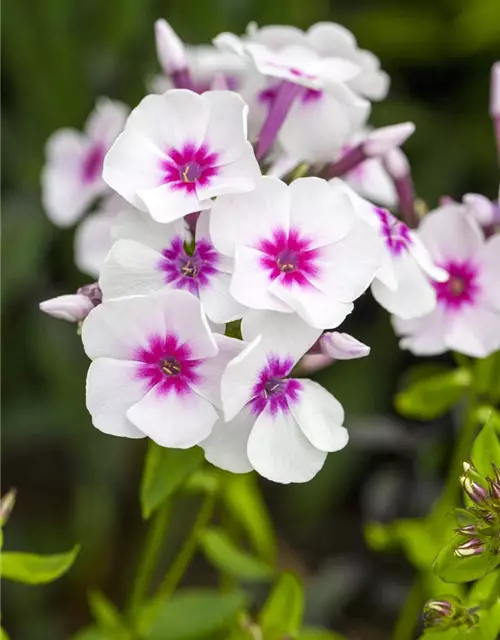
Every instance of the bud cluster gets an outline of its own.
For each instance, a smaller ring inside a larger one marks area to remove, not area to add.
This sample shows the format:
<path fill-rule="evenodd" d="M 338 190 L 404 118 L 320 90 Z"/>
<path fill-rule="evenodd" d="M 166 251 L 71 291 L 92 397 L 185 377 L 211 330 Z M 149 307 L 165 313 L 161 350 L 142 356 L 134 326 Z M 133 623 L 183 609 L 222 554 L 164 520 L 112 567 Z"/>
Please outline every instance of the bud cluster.
<path fill-rule="evenodd" d="M 469 538 L 455 549 L 455 555 L 462 558 L 483 553 L 488 548 L 491 553 L 500 553 L 500 470 L 492 463 L 492 477 L 481 475 L 470 462 L 463 462 L 464 474 L 459 478 L 464 491 L 472 503 L 466 510 L 467 517 L 469 522 L 457 529 L 457 533 Z"/>
<path fill-rule="evenodd" d="M 462 605 L 461 601 L 457 598 L 453 596 L 444 596 L 443 599 L 428 600 L 424 607 L 424 624 L 425 628 L 431 628 L 436 630 L 445 631 L 452 628 L 470 628 L 479 621 L 474 609 L 469 609 Z"/>

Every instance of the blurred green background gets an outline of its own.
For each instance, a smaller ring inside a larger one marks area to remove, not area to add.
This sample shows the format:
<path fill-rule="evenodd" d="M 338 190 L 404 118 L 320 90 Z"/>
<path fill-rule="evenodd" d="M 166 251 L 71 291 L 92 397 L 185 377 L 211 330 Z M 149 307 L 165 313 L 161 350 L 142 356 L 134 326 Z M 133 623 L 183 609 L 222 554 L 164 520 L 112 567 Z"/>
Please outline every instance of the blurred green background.
<path fill-rule="evenodd" d="M 53 585 L 35 588 L 7 583 L 3 590 L 4 624 L 15 640 L 57 640 L 67 638 L 90 619 L 85 598 L 89 586 L 96 585 L 122 605 L 143 533 L 137 497 L 144 443 L 105 436 L 92 427 L 84 406 L 84 385 L 87 363 L 73 326 L 41 315 L 37 307 L 40 300 L 74 290 L 88 280 L 73 266 L 72 231 L 52 228 L 40 206 L 39 178 L 46 140 L 52 131 L 65 125 L 81 128 L 97 96 L 104 95 L 135 105 L 145 93 L 145 79 L 158 69 L 154 52 L 153 22 L 165 16 L 187 43 L 205 43 L 221 31 L 242 32 L 248 22 L 293 24 L 305 28 L 319 20 L 341 22 L 355 33 L 361 46 L 376 53 L 393 80 L 388 100 L 373 109 L 374 125 L 413 120 L 418 131 L 406 145 L 419 195 L 433 207 L 440 195 L 478 191 L 494 198 L 498 188 L 498 174 L 488 104 L 490 66 L 500 55 L 500 11 L 498 0 L 349 0 L 195 0 L 171 2 L 155 0 L 6 0 L 3 5 L 2 37 L 2 199 L 3 203 L 2 300 L 3 305 L 2 364 L 3 419 L 2 442 L 2 491 L 18 487 L 18 502 L 6 529 L 6 548 L 48 553 L 68 550 L 77 540 L 84 545 L 79 560 L 68 575 Z M 411 579 L 411 569 L 402 558 L 378 558 L 365 549 L 362 530 L 364 521 L 425 514 L 438 487 L 452 427 L 445 421 L 430 425 L 404 424 L 393 415 L 392 398 L 399 376 L 412 358 L 399 352 L 386 315 L 365 295 L 346 328 L 373 348 L 368 359 L 337 365 L 317 377 L 345 403 L 353 441 L 343 453 L 330 455 L 326 469 L 309 485 L 284 487 L 261 483 L 279 533 L 282 563 L 300 572 L 308 584 L 308 618 L 360 639 L 386 638 Z M 199 560 L 187 581 L 209 584 L 213 574 Z M 172 538 L 178 536 L 191 505 L 180 504 L 172 525 Z"/>

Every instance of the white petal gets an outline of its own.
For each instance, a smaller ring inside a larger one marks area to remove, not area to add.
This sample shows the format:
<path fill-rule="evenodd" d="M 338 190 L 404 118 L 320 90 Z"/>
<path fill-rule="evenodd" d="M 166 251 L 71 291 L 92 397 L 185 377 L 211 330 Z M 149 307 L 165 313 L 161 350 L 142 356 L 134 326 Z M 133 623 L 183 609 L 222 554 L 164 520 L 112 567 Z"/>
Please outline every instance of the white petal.
<path fill-rule="evenodd" d="M 248 107 L 241 97 L 237 93 L 230 91 L 207 91 L 201 97 L 207 106 L 209 114 L 205 140 L 210 151 L 217 153 L 218 157 L 216 164 L 221 165 L 231 162 L 240 156 L 247 143 L 247 123 Z"/>
<path fill-rule="evenodd" d="M 291 201 L 290 220 L 291 227 L 298 228 L 310 241 L 309 247 L 312 249 L 326 245 L 344 238 L 352 229 L 356 220 L 353 207 L 347 195 L 340 190 L 336 189 L 320 178 L 310 177 L 294 180 L 289 187 Z"/>
<path fill-rule="evenodd" d="M 348 235 L 339 241 L 322 248 L 318 258 L 319 271 L 316 276 L 309 278 L 313 284 L 327 295 L 341 302 L 351 302 L 358 298 L 369 286 L 373 280 L 382 263 L 382 247 L 374 230 L 361 220 L 356 219 L 354 227 Z"/>
<path fill-rule="evenodd" d="M 418 234 L 434 259 L 437 263 L 445 262 L 449 260 L 467 260 L 475 257 L 481 248 L 483 237 L 482 232 L 477 221 L 472 218 L 465 213 L 462 206 L 452 204 L 440 208 L 426 215 L 420 225 Z"/>
<path fill-rule="evenodd" d="M 96 142 L 103 142 L 108 147 L 123 130 L 130 110 L 128 106 L 118 101 L 113 101 L 107 98 L 99 98 L 95 109 L 89 117 L 85 125 L 85 131 L 92 140 Z"/>
<path fill-rule="evenodd" d="M 305 287 L 294 284 L 291 286 L 283 286 L 278 278 L 270 287 L 270 292 L 285 303 L 292 309 L 302 317 L 305 322 L 318 329 L 331 329 L 339 326 L 353 309 L 353 304 L 338 301 L 320 290 L 312 284 L 309 286 Z"/>
<path fill-rule="evenodd" d="M 216 356 L 202 360 L 196 371 L 201 377 L 203 381 L 190 385 L 197 394 L 207 399 L 218 408 L 222 408 L 221 391 L 221 382 L 222 376 L 229 362 L 237 356 L 243 351 L 245 344 L 240 340 L 217 334 L 214 337 L 219 350 Z"/>
<path fill-rule="evenodd" d="M 170 245 L 172 240 L 176 236 L 185 238 L 185 223 L 181 220 L 167 224 L 154 221 L 147 213 L 130 210 L 123 212 L 115 218 L 112 227 L 112 235 L 115 240 L 122 239 L 134 240 L 148 246 L 153 249 L 159 252 Z"/>
<path fill-rule="evenodd" d="M 498 350 L 500 346 L 500 312 L 482 306 L 469 306 L 456 312 L 456 316 L 446 329 L 445 341 L 448 348 L 475 358 L 484 358 Z"/>
<path fill-rule="evenodd" d="M 209 182 L 206 186 L 196 185 L 196 192 L 200 200 L 206 200 L 210 198 L 227 194 L 252 192 L 256 187 L 261 176 L 261 172 L 250 143 L 246 142 L 243 147 L 241 154 L 226 164 L 217 167 L 217 174 L 210 178 Z"/>
<path fill-rule="evenodd" d="M 146 210 L 144 202 L 138 195 L 138 191 L 151 190 L 163 183 L 163 171 L 160 163 L 166 154 L 150 141 L 133 130 L 125 130 L 117 139 L 105 157 L 103 167 L 103 178 L 106 183 L 134 206 L 142 210 Z"/>
<path fill-rule="evenodd" d="M 251 399 L 253 396 L 253 389 L 258 380 L 258 375 L 267 365 L 267 360 L 265 352 L 260 344 L 260 336 L 245 347 L 244 350 L 229 363 L 222 377 L 221 386 L 221 395 L 223 408 L 226 421 L 232 420 Z"/>
<path fill-rule="evenodd" d="M 196 93 L 182 89 L 173 89 L 161 95 L 147 95 L 132 112 L 127 120 L 126 129 L 148 139 L 152 144 L 165 153 L 172 147 L 179 150 L 188 142 L 198 148 L 204 140 L 208 122 L 208 109 L 205 101 Z"/>
<path fill-rule="evenodd" d="M 301 388 L 299 402 L 290 404 L 290 410 L 292 414 L 303 433 L 313 446 L 322 451 L 331 452 L 340 450 L 346 446 L 349 438 L 347 430 L 342 426 L 344 421 L 344 409 L 338 400 L 321 385 L 311 380 L 300 379 Z"/>
<path fill-rule="evenodd" d="M 307 32 L 307 42 L 317 51 L 323 55 L 344 57 L 350 59 L 356 51 L 357 45 L 354 35 L 345 27 L 339 24 L 331 22 L 319 22 L 310 27 Z"/>
<path fill-rule="evenodd" d="M 215 423 L 211 435 L 200 444 L 205 453 L 206 459 L 215 466 L 233 473 L 246 473 L 253 469 L 248 459 L 247 450 L 248 439 L 256 418 L 248 409 L 242 409 L 232 421 L 226 422 L 221 418 Z"/>
<path fill-rule="evenodd" d="M 319 343 L 321 353 L 330 358 L 338 360 L 345 360 L 358 358 L 368 356 L 371 348 L 348 334 L 335 331 L 324 333 L 321 337 Z"/>
<path fill-rule="evenodd" d="M 411 232 L 411 238 L 412 242 L 409 246 L 409 252 L 417 262 L 420 267 L 432 280 L 436 280 L 439 282 L 446 282 L 449 278 L 449 273 L 435 264 L 429 252 L 417 234 Z"/>
<path fill-rule="evenodd" d="M 115 215 L 102 211 L 87 216 L 78 227 L 75 234 L 74 243 L 75 264 L 80 271 L 97 278 L 98 277 L 103 263 L 112 245 L 111 232 L 111 228 Z"/>
<path fill-rule="evenodd" d="M 372 158 L 364 162 L 357 168 L 350 172 L 345 176 L 345 180 L 362 196 L 387 207 L 395 207 L 397 203 L 397 197 L 393 181 L 387 173 L 380 159 L 376 158 Z"/>
<path fill-rule="evenodd" d="M 248 439 L 248 456 L 251 464 L 259 474 L 273 481 L 287 484 L 291 482 L 306 482 L 312 479 L 321 469 L 326 459 L 326 453 L 318 450 L 311 444 L 303 434 L 292 415 L 279 412 L 273 416 L 269 411 L 263 411 L 258 417 Z"/>
<path fill-rule="evenodd" d="M 137 349 L 143 347 L 148 347 L 148 337 L 155 334 L 164 335 L 166 330 L 165 322 L 162 310 L 156 298 L 152 296 L 137 296 L 106 301 L 92 310 L 83 323 L 82 328 L 82 340 L 85 351 L 89 358 L 109 357 L 124 360 L 132 360 Z"/>
<path fill-rule="evenodd" d="M 270 352 L 277 355 L 293 358 L 294 362 L 298 361 L 301 356 L 311 348 L 321 335 L 321 329 L 316 329 L 310 326 L 296 314 L 284 314 L 279 312 L 250 310 L 244 315 L 241 326 L 243 340 L 252 341 L 261 335 L 261 346 L 268 353 Z"/>
<path fill-rule="evenodd" d="M 210 208 L 212 204 L 210 200 L 199 201 L 195 191 L 190 192 L 182 188 L 172 188 L 170 184 L 163 184 L 154 188 L 143 190 L 138 190 L 137 194 L 155 221 L 162 223 L 169 223 L 178 220 L 187 214 Z"/>
<path fill-rule="evenodd" d="M 377 278 L 372 284 L 371 291 L 378 303 L 388 311 L 404 319 L 409 319 L 423 316 L 431 312 L 436 307 L 436 295 L 434 289 L 413 258 L 407 254 L 393 260 L 394 269 L 398 279 L 398 287 L 395 292 L 390 290 Z"/>
<path fill-rule="evenodd" d="M 480 255 L 481 261 L 480 276 L 480 285 L 484 291 L 483 296 L 493 307 L 500 311 L 500 235 L 496 234 L 486 241 Z"/>
<path fill-rule="evenodd" d="M 215 323 L 224 323 L 236 320 L 242 317 L 246 309 L 246 307 L 236 301 L 230 292 L 231 274 L 219 273 L 210 277 L 209 286 L 200 288 L 199 297 L 207 316 Z"/>
<path fill-rule="evenodd" d="M 210 233 L 217 250 L 229 256 L 234 255 L 235 246 L 254 246 L 258 241 L 272 237 L 273 231 L 277 228 L 289 229 L 289 221 L 290 199 L 287 186 L 281 181 L 275 178 L 261 177 L 254 192 L 244 194 L 219 197 L 212 205 L 210 223 Z"/>
<path fill-rule="evenodd" d="M 126 416 L 126 412 L 129 407 L 143 398 L 147 390 L 143 382 L 135 377 L 138 363 L 107 358 L 99 358 L 90 364 L 87 377 L 86 388 L 86 406 L 92 417 L 93 425 L 101 431 L 107 434 L 133 438 L 141 438 L 145 435 L 131 423 Z"/>
<path fill-rule="evenodd" d="M 127 416 L 132 423 L 160 446 L 185 449 L 197 445 L 208 437 L 218 417 L 217 413 L 211 403 L 194 392 L 179 395 L 173 391 L 167 394 L 160 393 L 158 386 L 149 391 L 144 398 L 128 409 Z"/>
<path fill-rule="evenodd" d="M 235 299 L 241 304 L 251 308 L 260 309 L 265 309 L 286 312 L 291 310 L 288 305 L 284 304 L 271 293 L 272 281 L 269 277 L 268 272 L 261 264 L 264 254 L 257 250 L 239 246 L 236 250 L 234 271 L 230 287 L 230 292 Z"/>
<path fill-rule="evenodd" d="M 103 299 L 115 298 L 129 295 L 146 294 L 152 291 L 162 290 L 166 287 L 164 276 L 159 267 L 163 257 L 158 252 L 138 242 L 131 240 L 118 240 L 113 246 L 102 267 L 99 282 L 103 295 Z"/>
<path fill-rule="evenodd" d="M 410 320 L 403 320 L 395 316 L 392 317 L 392 322 L 397 334 L 403 336 L 400 342 L 400 348 L 409 350 L 416 355 L 422 356 L 437 355 L 445 352 L 447 349 L 445 341 L 445 335 L 449 319 L 442 308 L 439 306 L 429 314 L 423 317 Z"/>

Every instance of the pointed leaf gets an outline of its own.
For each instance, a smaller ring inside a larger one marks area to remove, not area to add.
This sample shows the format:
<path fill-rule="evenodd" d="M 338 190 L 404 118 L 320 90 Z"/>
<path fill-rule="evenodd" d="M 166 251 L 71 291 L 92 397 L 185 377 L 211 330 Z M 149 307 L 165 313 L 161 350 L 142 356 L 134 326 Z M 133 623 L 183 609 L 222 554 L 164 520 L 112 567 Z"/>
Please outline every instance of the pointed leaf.
<path fill-rule="evenodd" d="M 204 529 L 200 536 L 200 544 L 208 560 L 215 566 L 222 571 L 238 578 L 250 581 L 256 581 L 267 580 L 272 576 L 273 570 L 268 564 L 244 551 L 237 547 L 222 529 L 215 527 Z"/>
<path fill-rule="evenodd" d="M 285 572 L 279 578 L 273 587 L 259 617 L 260 624 L 263 630 L 264 637 L 267 639 L 277 639 L 284 636 L 294 636 L 298 634 L 302 624 L 304 601 L 304 596 L 302 584 L 297 576 L 290 572 Z"/>
<path fill-rule="evenodd" d="M 456 556 L 454 552 L 457 547 L 468 540 L 466 537 L 457 535 L 443 548 L 436 558 L 433 569 L 436 574 L 445 582 L 469 582 L 480 579 L 495 568 L 500 564 L 500 556 L 491 553 L 488 548 L 481 554 L 461 558 Z"/>
<path fill-rule="evenodd" d="M 77 545 L 69 552 L 61 554 L 51 555 L 39 555 L 30 553 L 16 552 L 6 552 L 2 553 L 1 574 L 2 578 L 8 579 L 28 584 L 38 584 L 51 582 L 63 575 L 71 566 L 77 557 L 80 547 Z"/>
<path fill-rule="evenodd" d="M 94 590 L 89 593 L 88 599 L 91 612 L 100 629 L 104 631 L 114 640 L 129 640 L 131 636 L 126 627 L 125 623 L 115 605 L 101 592 L 97 590 Z"/>
<path fill-rule="evenodd" d="M 159 446 L 151 441 L 148 448 L 140 491 L 141 506 L 143 518 L 149 518 L 165 499 L 176 491 L 186 480 L 193 471 L 203 463 L 203 451 L 197 447 L 186 449 L 170 449 Z"/>

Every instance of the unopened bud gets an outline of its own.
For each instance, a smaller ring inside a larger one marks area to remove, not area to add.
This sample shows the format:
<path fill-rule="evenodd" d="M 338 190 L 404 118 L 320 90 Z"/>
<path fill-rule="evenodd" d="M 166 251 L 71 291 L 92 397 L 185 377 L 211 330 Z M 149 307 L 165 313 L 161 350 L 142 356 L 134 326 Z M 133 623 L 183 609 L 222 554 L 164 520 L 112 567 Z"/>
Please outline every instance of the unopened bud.
<path fill-rule="evenodd" d="M 334 359 L 341 360 L 355 359 L 367 356 L 370 352 L 370 347 L 359 341 L 348 334 L 335 331 L 323 333 L 318 342 L 321 353 Z"/>
<path fill-rule="evenodd" d="M 462 535 L 471 536 L 476 536 L 478 533 L 476 526 L 474 524 L 471 524 L 463 526 L 456 530 L 456 532 Z"/>
<path fill-rule="evenodd" d="M 397 148 L 392 149 L 383 156 L 383 161 L 385 169 L 394 180 L 401 180 L 407 177 L 410 173 L 410 168 L 408 160 L 406 156 L 401 149 Z"/>
<path fill-rule="evenodd" d="M 7 521 L 14 507 L 17 493 L 16 489 L 10 489 L 7 494 L 1 498 L 0 507 L 0 525 L 4 525 Z"/>
<path fill-rule="evenodd" d="M 84 320 L 89 313 L 95 306 L 87 296 L 79 294 L 63 295 L 41 302 L 39 305 L 40 310 L 47 314 L 59 319 L 65 320 L 69 322 L 78 322 Z"/>
<path fill-rule="evenodd" d="M 171 75 L 177 72 L 185 70 L 188 65 L 186 56 L 184 46 L 181 40 L 166 20 L 160 19 L 155 22 L 155 27 L 156 47 L 158 59 L 163 70 L 167 75 Z"/>
<path fill-rule="evenodd" d="M 298 374 L 303 375 L 310 375 L 325 368 L 333 363 L 333 359 L 321 353 L 314 352 L 316 353 L 307 354 L 302 357 L 297 367 Z"/>
<path fill-rule="evenodd" d="M 399 148 L 415 131 L 415 125 L 410 122 L 406 122 L 377 129 L 369 134 L 363 143 L 363 149 L 367 157 L 377 157 L 385 155 L 395 148 Z"/>
<path fill-rule="evenodd" d="M 500 500 L 500 483 L 491 479 L 492 478 L 488 478 L 488 488 L 490 497 L 495 500 Z"/>
<path fill-rule="evenodd" d="M 478 504 L 488 499 L 488 492 L 482 485 L 475 481 L 471 479 L 471 478 L 468 472 L 467 474 L 460 477 L 460 481 L 462 485 L 463 490 L 469 497 L 472 501 Z"/>
<path fill-rule="evenodd" d="M 457 547 L 454 552 L 455 556 L 462 558 L 475 555 L 479 555 L 485 551 L 485 546 L 483 542 L 480 538 L 473 538 L 465 542 Z"/>
<path fill-rule="evenodd" d="M 457 611 L 457 607 L 449 600 L 442 599 L 440 600 L 429 600 L 424 607 L 424 626 L 427 628 L 438 627 L 443 630 L 452 626 L 453 619 Z"/>
<path fill-rule="evenodd" d="M 493 119 L 500 118 L 500 61 L 493 64 L 491 74 L 490 99 L 490 115 Z"/>
<path fill-rule="evenodd" d="M 493 202 L 487 198 L 479 194 L 470 193 L 464 195 L 463 200 L 464 203 L 467 207 L 468 214 L 475 218 L 480 225 L 485 226 L 491 225 L 495 223 L 495 206 Z"/>

